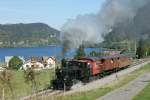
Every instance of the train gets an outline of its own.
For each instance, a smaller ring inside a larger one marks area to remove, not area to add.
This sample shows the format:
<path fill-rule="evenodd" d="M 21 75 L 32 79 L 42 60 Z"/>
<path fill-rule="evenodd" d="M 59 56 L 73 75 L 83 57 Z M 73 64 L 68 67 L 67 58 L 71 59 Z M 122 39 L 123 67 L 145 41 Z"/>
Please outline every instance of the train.
<path fill-rule="evenodd" d="M 76 82 L 81 82 L 85 84 L 91 81 L 92 80 L 98 78 L 96 77 L 100 78 L 108 74 L 113 72 L 118 71 L 121 69 L 125 69 L 126 68 L 132 64 L 132 58 L 128 56 L 119 54 L 119 55 L 108 56 L 100 57 L 81 57 L 77 59 L 63 60 L 62 62 L 62 66 L 60 68 L 56 69 L 55 74 L 55 79 L 51 81 L 52 89 L 57 90 L 70 90 L 74 84 L 78 83 Z"/>

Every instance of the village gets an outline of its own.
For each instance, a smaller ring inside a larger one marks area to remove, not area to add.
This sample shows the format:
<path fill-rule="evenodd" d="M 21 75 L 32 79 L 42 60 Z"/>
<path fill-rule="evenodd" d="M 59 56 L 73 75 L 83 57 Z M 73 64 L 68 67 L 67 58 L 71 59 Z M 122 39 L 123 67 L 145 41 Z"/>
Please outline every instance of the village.
<path fill-rule="evenodd" d="M 4 66 L 8 68 L 9 68 L 9 67 L 11 60 L 13 60 L 15 58 L 19 59 L 22 63 L 19 67 L 18 70 L 26 70 L 30 68 L 37 70 L 48 69 L 52 69 L 56 67 L 56 61 L 55 57 L 51 56 L 50 57 L 46 56 L 40 57 L 31 57 L 25 58 L 21 56 L 5 56 L 5 59 L 3 65 Z M 2 70 L 5 69 L 1 67 L 0 69 Z"/>

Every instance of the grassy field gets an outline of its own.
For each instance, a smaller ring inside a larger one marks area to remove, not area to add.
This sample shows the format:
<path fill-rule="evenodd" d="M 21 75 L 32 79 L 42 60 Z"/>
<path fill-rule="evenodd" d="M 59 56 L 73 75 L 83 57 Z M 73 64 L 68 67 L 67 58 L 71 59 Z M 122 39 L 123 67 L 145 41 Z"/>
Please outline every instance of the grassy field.
<path fill-rule="evenodd" d="M 150 81 L 149 83 L 138 95 L 133 98 L 133 100 L 150 100 Z"/>
<path fill-rule="evenodd" d="M 149 64 L 145 66 L 140 69 L 135 71 L 132 73 L 122 77 L 123 78 L 121 78 L 106 85 L 98 89 L 93 90 L 85 92 L 79 92 L 69 95 L 64 96 L 50 97 L 46 97 L 47 100 L 49 100 L 51 98 L 55 100 L 94 100 L 102 96 L 111 91 L 124 85 L 135 79 L 140 75 L 146 72 L 150 72 L 150 64 Z M 142 100 L 144 99 L 140 99 L 138 100 Z"/>
<path fill-rule="evenodd" d="M 11 71 L 11 81 L 10 81 L 13 92 L 11 92 L 8 84 L 4 84 L 4 81 L 3 83 L 1 79 L 0 82 L 0 94 L 1 98 L 3 93 L 4 93 L 5 99 L 12 99 L 12 95 L 13 97 L 12 93 L 14 94 L 14 98 L 17 99 L 19 97 L 28 95 L 32 93 L 33 93 L 33 89 L 31 87 L 31 83 L 29 83 L 25 82 L 24 73 L 23 71 Z M 45 71 L 40 71 L 36 72 L 36 84 L 37 82 L 36 88 L 37 92 L 38 90 L 42 90 L 48 88 L 50 85 L 50 80 L 52 79 L 53 75 L 52 76 L 53 72 L 52 70 L 43 70 Z"/>

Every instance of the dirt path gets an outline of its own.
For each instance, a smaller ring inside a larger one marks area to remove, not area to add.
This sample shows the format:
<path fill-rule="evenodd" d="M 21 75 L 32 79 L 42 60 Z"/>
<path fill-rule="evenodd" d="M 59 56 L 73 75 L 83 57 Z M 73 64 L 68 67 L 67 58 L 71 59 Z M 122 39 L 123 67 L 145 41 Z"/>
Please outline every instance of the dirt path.
<path fill-rule="evenodd" d="M 150 73 L 146 73 L 140 76 L 136 79 L 124 86 L 109 93 L 102 97 L 96 100 L 132 100 L 132 98 L 136 95 L 143 89 L 144 89 L 145 86 L 149 83 L 150 79 Z"/>

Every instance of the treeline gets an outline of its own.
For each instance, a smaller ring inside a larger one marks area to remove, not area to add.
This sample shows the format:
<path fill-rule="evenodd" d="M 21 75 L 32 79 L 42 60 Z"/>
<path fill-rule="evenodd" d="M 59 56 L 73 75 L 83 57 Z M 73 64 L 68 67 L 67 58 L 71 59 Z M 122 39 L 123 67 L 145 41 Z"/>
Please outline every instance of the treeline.
<path fill-rule="evenodd" d="M 101 52 L 92 51 L 87 55 L 84 50 L 86 48 L 82 45 L 80 45 L 78 49 L 76 51 L 76 56 L 75 54 L 74 58 L 78 59 L 78 58 L 87 56 L 92 57 L 97 57 L 104 56 L 108 56 L 110 54 Z"/>
<path fill-rule="evenodd" d="M 145 57 L 150 56 L 150 40 L 148 39 L 140 39 L 138 43 L 137 52 L 136 53 L 138 57 L 138 58 L 142 58 Z"/>

